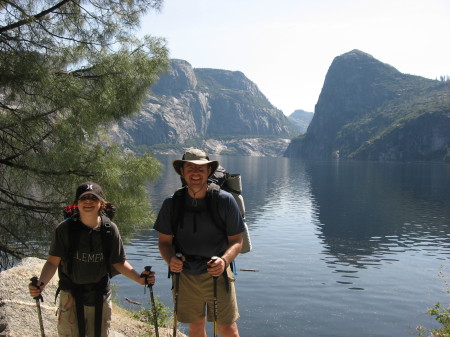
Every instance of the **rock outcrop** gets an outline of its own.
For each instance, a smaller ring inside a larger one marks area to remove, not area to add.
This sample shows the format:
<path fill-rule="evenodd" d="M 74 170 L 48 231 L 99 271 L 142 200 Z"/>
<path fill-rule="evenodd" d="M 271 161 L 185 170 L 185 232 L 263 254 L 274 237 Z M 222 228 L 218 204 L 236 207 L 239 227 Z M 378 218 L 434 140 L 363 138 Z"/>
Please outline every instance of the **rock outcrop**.
<path fill-rule="evenodd" d="M 191 142 L 203 142 L 211 138 L 222 145 L 220 148 L 230 149 L 223 153 L 249 154 L 247 141 L 241 149 L 238 139 L 254 139 L 253 143 L 266 143 L 269 148 L 259 146 L 258 155 L 281 155 L 287 147 L 287 140 L 298 133 L 283 113 L 271 105 L 255 84 L 245 77 L 244 73 L 214 69 L 193 69 L 189 63 L 183 60 L 172 60 L 170 68 L 151 89 L 151 95 L 144 104 L 142 110 L 136 117 L 126 119 L 112 126 L 110 133 L 116 143 L 132 148 L 143 146 L 152 147 L 156 152 L 165 151 L 172 145 L 185 145 Z M 211 152 L 218 153 L 218 147 Z M 162 147 L 154 146 L 166 144 Z M 274 146 L 267 144 L 273 142 Z M 280 148 L 280 143 L 285 146 Z"/>
<path fill-rule="evenodd" d="M 437 161 L 450 160 L 450 81 L 444 82 L 401 73 L 391 66 L 383 63 L 369 55 L 356 49 L 334 59 L 325 78 L 325 82 L 316 107 L 314 116 L 305 134 L 293 140 L 284 154 L 289 157 L 299 157 L 309 159 L 323 159 L 335 157 L 369 160 L 393 160 L 404 161 L 433 160 Z"/>
<path fill-rule="evenodd" d="M 33 337 L 40 336 L 40 329 L 35 300 L 30 297 L 28 290 L 28 286 L 30 278 L 39 274 L 45 261 L 37 258 L 30 257 L 23 260 L 16 266 L 5 271 L 0 272 L 0 337 Z M 150 335 L 152 329 L 149 324 L 140 321 L 132 317 L 129 312 L 113 304 L 113 310 L 110 337 L 132 337 Z M 44 301 L 40 303 L 44 326 L 45 336 L 50 337 L 57 337 L 57 318 L 55 315 L 57 307 L 54 302 L 54 296 L 57 288 L 58 278 L 57 273 L 46 287 L 43 293 Z M 172 329 L 160 328 L 159 331 L 160 336 L 165 337 L 172 336 Z M 180 331 L 177 335 L 186 337 Z"/>

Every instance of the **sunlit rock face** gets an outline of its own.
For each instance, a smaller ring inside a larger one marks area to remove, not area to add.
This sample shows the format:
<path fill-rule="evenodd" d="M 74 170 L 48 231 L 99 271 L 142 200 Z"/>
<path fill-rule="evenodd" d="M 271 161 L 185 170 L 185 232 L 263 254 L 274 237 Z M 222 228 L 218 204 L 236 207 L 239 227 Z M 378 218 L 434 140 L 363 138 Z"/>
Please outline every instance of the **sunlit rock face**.
<path fill-rule="evenodd" d="M 194 139 L 215 140 L 218 147 L 210 150 L 216 153 L 218 148 L 224 148 L 226 153 L 249 154 L 249 147 L 255 147 L 254 154 L 265 155 L 264 143 L 267 147 L 267 154 L 281 156 L 288 145 L 285 140 L 298 134 L 293 125 L 281 111 L 275 108 L 259 90 L 242 72 L 213 69 L 193 69 L 189 63 L 183 60 L 172 60 L 170 68 L 150 90 L 150 95 L 144 104 L 141 111 L 136 117 L 126 119 L 111 128 L 111 135 L 116 143 L 133 145 L 182 144 Z M 235 138 L 247 138 L 240 147 Z M 273 137 L 273 141 L 260 141 L 260 137 Z M 214 143 L 209 141 L 208 146 Z"/>
<path fill-rule="evenodd" d="M 335 58 L 329 69 L 311 122 L 305 135 L 293 140 L 284 154 L 289 157 L 299 157 L 307 159 L 348 158 L 371 160 L 396 160 L 400 161 L 423 160 L 449 160 L 450 152 L 450 81 L 444 82 L 401 73 L 391 66 L 383 63 L 357 49 Z"/>

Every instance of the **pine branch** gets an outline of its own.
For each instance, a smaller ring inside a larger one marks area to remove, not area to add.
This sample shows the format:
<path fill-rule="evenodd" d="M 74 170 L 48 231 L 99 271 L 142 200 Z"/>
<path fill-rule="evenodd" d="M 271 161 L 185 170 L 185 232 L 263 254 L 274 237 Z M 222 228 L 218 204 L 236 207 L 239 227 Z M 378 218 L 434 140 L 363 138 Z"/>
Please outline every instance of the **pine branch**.
<path fill-rule="evenodd" d="M 12 6 L 18 10 L 23 14 L 29 18 L 21 20 L 20 20 L 12 24 L 6 26 L 0 27 L 0 33 L 3 33 L 13 29 L 19 28 L 20 27 L 38 20 L 49 14 L 62 7 L 73 0 L 63 0 L 54 6 L 47 9 L 35 15 L 29 15 L 21 8 L 17 6 L 13 3 L 9 1 L 7 3 Z"/>

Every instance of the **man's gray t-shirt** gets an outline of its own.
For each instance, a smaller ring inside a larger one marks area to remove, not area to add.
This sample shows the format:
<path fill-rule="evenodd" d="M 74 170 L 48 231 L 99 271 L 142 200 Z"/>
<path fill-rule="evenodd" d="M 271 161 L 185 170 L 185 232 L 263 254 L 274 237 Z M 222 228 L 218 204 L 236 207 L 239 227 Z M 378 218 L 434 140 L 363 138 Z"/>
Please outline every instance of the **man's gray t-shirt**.
<path fill-rule="evenodd" d="M 178 250 L 185 256 L 192 256 L 209 258 L 213 256 L 219 256 L 225 252 L 228 246 L 228 237 L 242 233 L 245 229 L 244 222 L 238 206 L 233 196 L 226 191 L 220 190 L 218 195 L 219 215 L 224 225 L 215 224 L 211 215 L 206 206 L 206 198 L 200 199 L 192 199 L 187 192 L 185 194 L 184 217 L 176 232 L 176 242 Z M 170 235 L 175 235 L 172 231 L 173 201 L 173 195 L 164 200 L 155 223 L 154 229 L 163 234 Z M 207 267 L 205 261 L 192 259 L 188 259 L 184 264 L 183 271 L 189 274 L 197 275 L 206 272 Z"/>
<path fill-rule="evenodd" d="M 48 255 L 62 257 L 62 264 L 59 268 L 63 277 L 68 275 L 71 281 L 77 284 L 86 284 L 99 282 L 108 272 L 107 263 L 111 265 L 117 263 L 125 261 L 126 257 L 121 237 L 117 227 L 114 223 L 110 222 L 111 235 L 107 234 L 107 240 L 111 239 L 111 249 L 109 262 L 105 261 L 103 254 L 102 241 L 102 236 L 100 227 L 92 229 L 79 222 L 75 223 L 70 219 L 59 224 L 55 231 Z M 80 226 L 80 236 L 78 248 L 75 252 L 72 264 L 72 273 L 69 275 L 67 265 L 63 260 L 68 256 L 70 239 L 73 232 L 70 230 L 70 226 Z"/>

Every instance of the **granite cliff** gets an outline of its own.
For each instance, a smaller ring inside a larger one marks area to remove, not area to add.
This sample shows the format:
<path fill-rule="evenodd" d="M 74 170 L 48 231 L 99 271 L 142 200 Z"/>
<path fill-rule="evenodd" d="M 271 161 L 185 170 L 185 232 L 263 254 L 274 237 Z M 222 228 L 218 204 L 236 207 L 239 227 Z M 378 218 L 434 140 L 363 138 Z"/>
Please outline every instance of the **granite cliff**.
<path fill-rule="evenodd" d="M 252 82 L 241 72 L 213 69 L 195 69 L 185 60 L 171 60 L 170 68 L 151 89 L 151 94 L 137 117 L 125 119 L 112 127 L 111 134 L 115 142 L 135 150 L 141 148 L 150 149 L 156 152 L 180 152 L 180 147 L 193 146 L 200 146 L 206 149 L 209 153 L 281 156 L 288 145 L 291 137 L 299 133 L 283 113 L 274 107 Z"/>
<path fill-rule="evenodd" d="M 439 81 L 401 73 L 393 67 L 377 60 L 371 56 L 358 50 L 353 50 L 334 59 L 327 73 L 322 91 L 315 109 L 315 114 L 305 134 L 294 139 L 285 152 L 285 156 L 309 159 L 325 159 L 335 157 L 367 160 L 402 161 L 430 160 L 437 161 L 450 161 L 450 81 Z"/>

